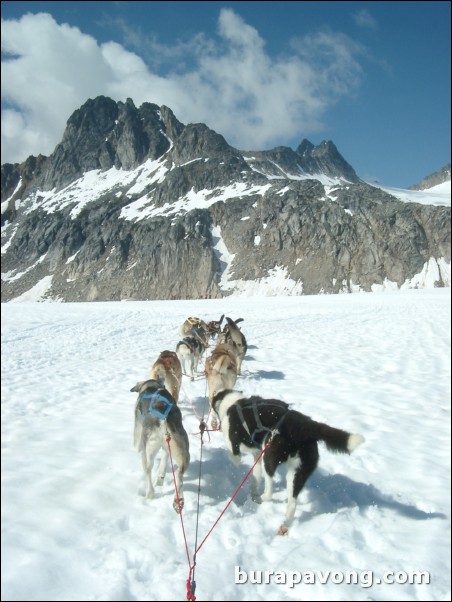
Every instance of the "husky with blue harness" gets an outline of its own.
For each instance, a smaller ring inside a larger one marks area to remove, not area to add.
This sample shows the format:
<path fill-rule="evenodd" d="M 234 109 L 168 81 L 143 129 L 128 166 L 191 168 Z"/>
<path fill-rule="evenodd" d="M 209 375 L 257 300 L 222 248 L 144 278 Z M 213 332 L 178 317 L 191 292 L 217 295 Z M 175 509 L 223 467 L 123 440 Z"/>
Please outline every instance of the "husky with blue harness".
<path fill-rule="evenodd" d="M 322 440 L 330 451 L 350 454 L 365 439 L 359 434 L 354 434 L 314 421 L 310 417 L 290 408 L 287 403 L 276 399 L 264 399 L 258 396 L 244 397 L 240 391 L 225 390 L 213 396 L 212 407 L 219 419 L 226 444 L 233 462 L 240 463 L 240 452 L 248 452 L 254 456 L 255 461 L 259 460 L 254 468 L 251 484 L 252 499 L 258 503 L 272 499 L 272 479 L 279 465 L 286 464 L 287 470 L 286 480 L 288 502 L 284 521 L 278 530 L 278 534 L 285 535 L 294 517 L 297 498 L 309 477 L 316 469 L 319 457 L 318 442 Z M 257 491 L 263 463 L 265 482 L 265 490 L 262 499 Z"/>
<path fill-rule="evenodd" d="M 162 450 L 161 458 L 158 469 L 156 485 L 160 486 L 163 484 L 168 461 L 169 446 L 172 458 L 177 467 L 175 474 L 176 488 L 173 504 L 174 509 L 178 512 L 183 508 L 183 476 L 190 462 L 189 445 L 188 435 L 183 426 L 181 412 L 174 399 L 168 391 L 156 380 L 146 380 L 135 385 L 130 391 L 139 393 L 135 406 L 134 445 L 141 454 L 146 487 L 145 497 L 150 499 L 154 497 L 154 489 L 152 481 L 152 472 L 154 461 L 158 452 Z"/>

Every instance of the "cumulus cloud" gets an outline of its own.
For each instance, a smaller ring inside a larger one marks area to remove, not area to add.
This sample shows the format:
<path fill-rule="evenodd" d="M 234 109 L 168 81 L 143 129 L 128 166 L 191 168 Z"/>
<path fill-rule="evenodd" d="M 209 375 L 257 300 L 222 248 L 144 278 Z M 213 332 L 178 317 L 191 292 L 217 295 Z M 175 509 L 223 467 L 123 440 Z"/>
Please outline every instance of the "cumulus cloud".
<path fill-rule="evenodd" d="M 27 14 L 19 20 L 2 20 L 2 100 L 5 108 L 2 112 L 2 162 L 21 162 L 31 154 L 50 154 L 61 139 L 67 118 L 88 99 L 103 94 L 119 101 L 131 96 L 137 106 L 144 102 L 168 105 L 182 123 L 202 122 L 223 135 L 229 143 L 243 150 L 259 150 L 319 131 L 325 112 L 341 98 L 354 93 L 360 84 L 361 70 L 359 60 L 361 49 L 343 34 L 322 31 L 293 41 L 289 55 L 270 57 L 260 34 L 231 9 L 222 9 L 219 14 L 218 37 L 210 40 L 203 32 L 182 46 L 166 47 L 158 44 L 155 37 L 148 37 L 155 56 L 159 52 L 163 60 L 176 59 L 183 52 L 185 57 L 184 68 L 155 69 L 135 52 L 130 52 L 116 42 L 100 44 L 92 37 L 67 24 L 60 25 L 48 14 Z"/>

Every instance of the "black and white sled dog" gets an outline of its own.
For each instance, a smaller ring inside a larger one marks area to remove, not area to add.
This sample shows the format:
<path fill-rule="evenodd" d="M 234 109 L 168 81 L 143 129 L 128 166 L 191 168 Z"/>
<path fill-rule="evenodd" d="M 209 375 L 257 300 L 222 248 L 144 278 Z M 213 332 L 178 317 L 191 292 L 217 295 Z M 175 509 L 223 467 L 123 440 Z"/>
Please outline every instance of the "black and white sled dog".
<path fill-rule="evenodd" d="M 182 414 L 173 397 L 160 383 L 154 380 L 148 380 L 137 383 L 130 391 L 139 393 L 135 407 L 134 445 L 141 454 L 146 487 L 146 498 L 154 498 L 154 488 L 152 482 L 152 472 L 154 461 L 158 452 L 162 450 L 161 458 L 158 470 L 156 485 L 159 486 L 163 485 L 168 459 L 168 437 L 172 457 L 177 467 L 175 474 L 176 488 L 173 505 L 177 513 L 183 506 L 183 476 L 190 462 L 189 445 L 189 439 L 182 423 Z"/>
<path fill-rule="evenodd" d="M 199 336 L 187 336 L 177 343 L 176 352 L 182 367 L 182 373 L 194 380 L 197 374 L 197 369 L 199 361 L 205 350 L 209 346 L 207 341 Z"/>
<path fill-rule="evenodd" d="M 214 396 L 212 406 L 219 419 L 227 447 L 234 463 L 240 462 L 240 452 L 252 453 L 256 461 L 264 447 L 269 445 L 254 469 L 251 484 L 251 492 L 253 500 L 259 503 L 263 500 L 268 502 L 272 497 L 272 479 L 278 466 L 286 462 L 287 473 L 286 477 L 288 502 L 284 521 L 277 532 L 282 535 L 286 534 L 295 514 L 297 498 L 309 477 L 317 467 L 319 457 L 318 441 L 323 441 L 330 451 L 350 454 L 358 445 L 364 442 L 364 437 L 359 434 L 353 434 L 315 421 L 300 412 L 290 409 L 287 403 L 274 399 L 264 399 L 258 396 L 244 398 L 242 393 L 232 390 L 224 390 Z M 262 461 L 264 466 L 265 488 L 263 496 L 259 496 L 258 489 L 262 468 Z"/>

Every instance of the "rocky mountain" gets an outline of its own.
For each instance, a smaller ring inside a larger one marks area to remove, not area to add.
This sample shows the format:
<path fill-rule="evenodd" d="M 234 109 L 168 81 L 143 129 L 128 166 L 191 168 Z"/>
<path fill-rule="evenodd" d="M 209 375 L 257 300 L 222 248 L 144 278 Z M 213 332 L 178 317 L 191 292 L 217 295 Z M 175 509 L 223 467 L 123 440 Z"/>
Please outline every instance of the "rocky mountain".
<path fill-rule="evenodd" d="M 138 109 L 130 98 L 124 104 L 102 96 L 88 101 L 69 118 L 63 138 L 49 157 L 30 157 L 22 164 L 2 165 L 2 302 L 25 298 L 33 290 L 43 298 L 65 301 L 223 297 L 232 294 L 314 294 L 380 290 L 385 287 L 433 286 L 450 286 L 450 206 L 416 202 L 416 194 L 406 203 L 384 190 L 361 181 L 330 140 L 316 146 L 304 139 L 295 151 L 282 146 L 269 151 L 243 152 L 230 146 L 223 137 L 203 124 L 181 124 L 168 107 L 145 103 Z"/>
<path fill-rule="evenodd" d="M 430 175 L 425 178 L 418 184 L 414 185 L 409 188 L 412 190 L 424 190 L 429 189 L 437 185 L 442 183 L 451 181 L 451 164 L 449 163 L 440 170 Z"/>

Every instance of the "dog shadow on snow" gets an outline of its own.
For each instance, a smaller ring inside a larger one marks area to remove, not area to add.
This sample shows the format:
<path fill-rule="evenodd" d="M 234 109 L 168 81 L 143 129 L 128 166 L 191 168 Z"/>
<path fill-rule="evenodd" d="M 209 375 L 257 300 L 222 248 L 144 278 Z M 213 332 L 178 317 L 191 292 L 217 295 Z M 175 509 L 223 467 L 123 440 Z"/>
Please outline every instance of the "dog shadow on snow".
<path fill-rule="evenodd" d="M 415 520 L 423 520 L 439 518 L 445 519 L 447 515 L 437 512 L 428 512 L 421 510 L 414 505 L 401 502 L 395 499 L 390 495 L 380 492 L 374 485 L 357 482 L 346 476 L 339 474 L 332 475 L 324 473 L 321 469 L 317 469 L 308 481 L 304 490 L 299 498 L 301 507 L 307 503 L 312 508 L 304 511 L 304 519 L 321 514 L 336 512 L 343 508 L 352 508 L 357 507 L 361 510 L 371 507 L 389 509 L 405 517 Z"/>
<path fill-rule="evenodd" d="M 244 369 L 241 375 L 251 379 L 266 379 L 283 380 L 285 377 L 284 373 L 280 371 L 274 370 L 266 371 L 268 370 L 258 370 L 254 372 Z"/>
<path fill-rule="evenodd" d="M 221 448 L 208 448 L 207 443 L 204 447 L 201 471 L 201 494 L 206 505 L 226 504 L 234 494 L 240 484 L 251 467 L 250 463 L 243 460 L 239 465 L 235 465 L 230 461 L 228 450 Z M 184 479 L 184 492 L 198 492 L 199 463 L 195 462 L 189 466 Z M 249 511 L 253 510 L 255 506 L 250 497 L 250 483 L 248 478 L 234 498 L 235 506 L 242 507 L 249 503 Z M 222 433 L 210 433 L 214 437 L 223 437 Z"/>
<path fill-rule="evenodd" d="M 428 512 L 421 510 L 412 504 L 401 502 L 389 495 L 381 492 L 374 485 L 357 482 L 346 476 L 339 474 L 330 475 L 318 468 L 308 481 L 298 499 L 297 507 L 303 511 L 303 520 L 305 521 L 320 515 L 334 513 L 346 508 L 358 508 L 363 511 L 371 507 L 390 510 L 413 520 L 445 519 L 446 515 L 439 512 Z M 236 466 L 230 461 L 228 452 L 224 449 L 213 448 L 203 457 L 201 491 L 206 504 L 227 503 L 251 467 L 251 463 L 244 461 L 245 456 L 242 457 L 242 463 Z M 272 502 L 276 513 L 281 506 L 284 510 L 286 506 L 284 469 L 278 469 L 274 479 L 274 498 Z M 256 506 L 250 497 L 250 484 L 248 479 L 237 493 L 233 503 L 246 514 L 256 512 Z M 193 465 L 187 474 L 185 491 L 198 492 L 198 467 Z"/>

